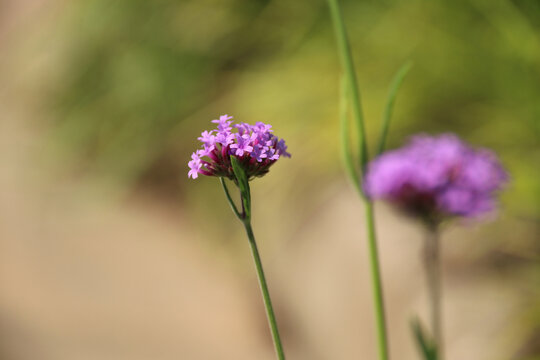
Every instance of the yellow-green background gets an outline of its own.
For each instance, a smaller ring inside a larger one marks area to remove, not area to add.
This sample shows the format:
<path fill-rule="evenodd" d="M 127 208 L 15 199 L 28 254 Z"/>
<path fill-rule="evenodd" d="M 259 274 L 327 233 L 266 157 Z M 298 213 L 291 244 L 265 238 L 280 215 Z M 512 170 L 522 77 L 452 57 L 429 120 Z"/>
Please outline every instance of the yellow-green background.
<path fill-rule="evenodd" d="M 232 114 L 238 121 L 271 123 L 279 137 L 285 138 L 293 158 L 280 160 L 266 177 L 253 183 L 254 223 L 290 359 L 375 359 L 371 302 L 361 205 L 342 171 L 339 152 L 338 95 L 340 68 L 325 1 L 245 0 L 1 0 L 0 5 L 0 180 L 1 249 L 0 318 L 1 335 L 9 339 L 0 349 L 6 359 L 271 359 L 272 350 L 249 254 L 241 229 L 228 208 L 216 178 L 187 179 L 187 160 L 197 145 L 196 137 L 220 114 Z M 454 132 L 475 145 L 495 149 L 512 179 L 502 198 L 500 210 L 484 223 L 454 224 L 444 233 L 445 307 L 448 359 L 539 359 L 540 347 L 540 5 L 536 0 L 451 0 L 342 1 L 357 68 L 370 145 L 375 145 L 388 87 L 394 72 L 408 59 L 415 63 L 398 96 L 388 146 L 397 147 L 413 133 Z M 419 259 L 422 230 L 383 205 L 377 207 L 392 353 L 396 359 L 417 359 L 407 323 L 418 312 L 425 319 L 425 291 Z"/>

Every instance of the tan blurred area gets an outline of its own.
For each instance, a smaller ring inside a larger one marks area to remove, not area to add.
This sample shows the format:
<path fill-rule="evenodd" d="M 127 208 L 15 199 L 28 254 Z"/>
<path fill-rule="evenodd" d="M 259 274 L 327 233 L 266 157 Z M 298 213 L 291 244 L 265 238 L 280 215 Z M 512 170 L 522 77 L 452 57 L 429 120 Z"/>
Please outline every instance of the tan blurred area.
<path fill-rule="evenodd" d="M 231 254 L 205 246 L 203 232 L 185 219 L 185 212 L 138 194 L 122 205 L 95 200 L 106 195 L 97 190 L 90 197 L 87 188 L 93 185 L 66 181 L 41 185 L 31 181 L 41 171 L 31 159 L 39 155 L 39 142 L 25 129 L 12 123 L 1 139 L 12 151 L 3 153 L 1 301 L 2 359 L 273 359 L 272 349 L 261 300 L 247 249 L 238 247 L 236 256 L 245 258 L 239 266 L 231 264 Z M 267 245 L 282 229 L 273 229 L 271 225 L 258 236 L 288 355 L 294 359 L 330 359 L 375 358 L 374 347 L 375 342 L 369 277 L 361 208 L 347 184 L 337 183 L 328 188 L 307 223 L 295 230 L 294 238 L 276 245 Z M 520 302 L 513 279 L 495 280 L 486 275 L 452 271 L 465 265 L 451 263 L 459 260 L 448 255 L 446 264 L 445 311 L 449 358 L 460 359 L 498 358 L 512 342 L 506 338 L 509 321 Z M 419 254 L 421 233 L 383 208 L 379 219 L 383 273 L 387 300 L 392 353 L 399 359 L 416 359 L 407 322 L 426 305 L 421 267 L 414 260 Z M 465 249 L 471 240 L 461 229 L 448 235 L 449 253 Z M 223 200 L 216 203 L 224 216 L 231 216 Z M 231 221 L 228 229 L 241 237 L 239 225 Z M 256 211 L 255 217 L 265 216 L 264 211 Z M 489 346 L 496 338 L 497 348 Z"/>
<path fill-rule="evenodd" d="M 326 97 L 337 89 L 338 60 L 315 56 L 307 69 L 301 64 L 316 52 L 310 42 L 307 46 L 283 45 L 281 57 L 271 64 L 251 65 L 247 71 L 225 68 L 216 82 L 230 89 L 211 99 L 207 107 L 183 112 L 182 123 L 172 125 L 157 141 L 167 148 L 143 165 L 133 166 L 117 177 L 111 175 L 116 167 L 123 169 L 130 159 L 88 171 L 89 158 L 57 142 L 56 112 L 45 106 L 62 70 L 69 67 L 69 37 L 77 36 L 78 28 L 67 34 L 53 30 L 73 14 L 73 3 L 56 0 L 0 0 L 0 360 L 65 360 L 274 359 L 273 348 L 249 248 L 240 225 L 230 211 L 215 179 L 204 178 L 187 182 L 185 165 L 196 136 L 227 104 L 246 118 L 261 111 L 261 120 L 275 123 L 276 133 L 287 139 L 293 158 L 278 162 L 267 177 L 254 183 L 254 225 L 288 359 L 309 360 L 376 359 L 372 297 L 361 203 L 341 172 L 337 142 L 337 97 Z M 516 200 L 509 211 L 502 209 L 496 222 L 450 226 L 443 236 L 444 264 L 444 325 L 447 360 L 537 359 L 538 273 L 538 220 L 532 204 L 526 208 L 530 215 L 522 216 Z M 410 331 L 410 321 L 417 315 L 427 323 L 427 298 L 420 257 L 423 234 L 420 227 L 378 203 L 377 218 L 392 359 L 405 360 L 420 359 Z M 163 180 L 162 160 L 175 150 L 181 181 L 173 165 L 171 180 Z M 366 85 L 368 102 L 382 103 L 384 85 Z M 263 24 L 272 23 L 272 6 L 283 7 L 284 1 L 270 2 L 262 12 Z M 309 30 L 324 13 L 324 4 L 318 4 L 311 23 L 304 19 Z M 307 30 L 291 34 L 292 43 L 313 35 Z M 198 49 L 205 44 L 186 40 L 177 44 Z M 367 37 L 384 31 L 385 17 Z M 272 80 L 291 80 L 285 87 L 270 84 Z M 136 146 L 128 142 L 120 150 L 137 152 Z M 397 124 L 400 136 L 414 129 Z M 203 1 L 200 9 L 212 8 L 217 2 Z M 196 2 L 179 2 L 192 12 Z M 226 1 L 231 6 L 243 7 L 243 1 Z M 416 110 L 414 105 L 403 105 L 409 115 Z M 323 37 L 322 44 L 331 44 L 332 37 Z M 533 186 L 518 179 L 515 186 Z M 413 102 L 420 100 L 412 94 L 404 96 Z M 367 105 L 367 114 L 374 114 L 373 105 Z M 250 94 L 261 104 L 249 103 Z M 211 29 L 200 36 L 212 37 Z M 107 102 L 97 107 L 106 112 Z M 516 149 L 504 143 L 501 149 Z M 222 16 L 216 11 L 211 19 Z"/>

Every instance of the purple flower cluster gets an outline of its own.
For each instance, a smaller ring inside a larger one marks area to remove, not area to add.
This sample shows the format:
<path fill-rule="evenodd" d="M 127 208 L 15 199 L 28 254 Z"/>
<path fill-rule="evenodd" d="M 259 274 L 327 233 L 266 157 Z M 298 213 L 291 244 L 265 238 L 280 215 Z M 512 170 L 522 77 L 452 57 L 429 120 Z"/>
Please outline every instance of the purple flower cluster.
<path fill-rule="evenodd" d="M 370 163 L 365 179 L 364 188 L 367 196 L 387 200 L 410 213 L 430 221 L 438 221 L 445 217 L 451 216 L 474 217 L 496 209 L 495 193 L 508 181 L 508 177 L 494 153 L 485 149 L 474 149 L 451 133 L 433 137 L 422 135 L 413 137 L 406 146 L 383 154 Z"/>
<path fill-rule="evenodd" d="M 209 176 L 225 177 L 234 179 L 230 156 L 235 156 L 245 171 L 249 179 L 262 176 L 268 172 L 270 167 L 282 156 L 287 157 L 291 156 L 287 151 L 284 139 L 278 139 L 273 133 L 272 126 L 258 121 L 255 125 L 243 123 L 233 125 L 232 117 L 224 114 L 217 120 L 211 120 L 217 125 L 217 129 L 202 132 L 198 139 L 202 144 L 202 148 L 193 153 L 188 164 L 189 168 L 188 177 L 195 179 L 201 174 Z M 238 132 L 233 132 L 234 128 Z"/>

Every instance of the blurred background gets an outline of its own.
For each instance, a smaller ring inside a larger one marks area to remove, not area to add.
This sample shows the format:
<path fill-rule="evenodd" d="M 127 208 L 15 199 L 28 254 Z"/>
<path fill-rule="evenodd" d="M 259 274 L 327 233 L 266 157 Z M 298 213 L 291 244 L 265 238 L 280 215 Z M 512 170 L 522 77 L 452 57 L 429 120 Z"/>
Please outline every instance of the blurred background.
<path fill-rule="evenodd" d="M 325 1 L 296 0 L 0 0 L 0 357 L 6 360 L 273 359 L 273 350 L 252 261 L 242 227 L 233 217 L 216 179 L 203 177 L 194 181 L 187 178 L 187 161 L 197 145 L 196 137 L 219 115 L 231 114 L 239 121 L 272 123 L 277 135 L 286 139 L 293 157 L 279 161 L 266 177 L 253 182 L 254 225 L 289 359 L 375 359 L 375 336 L 362 206 L 341 169 L 338 138 L 338 84 L 340 68 Z M 398 96 L 388 146 L 398 147 L 413 133 L 455 132 L 474 145 L 495 149 L 513 179 L 502 197 L 500 211 L 487 222 L 450 225 L 443 235 L 444 267 L 444 310 L 448 360 L 540 360 L 540 4 L 537 0 L 373 1 L 342 1 L 357 65 L 369 138 L 374 146 L 390 79 L 401 64 L 410 59 L 415 63 Z M 377 204 L 382 268 L 387 303 L 391 353 L 396 360 L 418 359 L 408 323 L 415 314 L 426 320 L 426 290 L 420 260 L 423 230 L 382 204 Z"/>

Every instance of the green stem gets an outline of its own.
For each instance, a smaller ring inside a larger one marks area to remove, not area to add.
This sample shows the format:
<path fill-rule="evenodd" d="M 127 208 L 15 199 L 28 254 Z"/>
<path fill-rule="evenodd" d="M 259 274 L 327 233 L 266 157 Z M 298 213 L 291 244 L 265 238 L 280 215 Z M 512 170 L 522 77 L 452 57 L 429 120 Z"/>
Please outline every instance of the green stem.
<path fill-rule="evenodd" d="M 351 100 L 352 112 L 355 122 L 358 134 L 359 156 L 362 174 L 368 161 L 368 154 L 365 135 L 364 123 L 360 97 L 360 93 L 354 68 L 353 60 L 348 39 L 346 30 L 338 0 L 328 0 L 332 21 L 334 25 L 341 60 L 349 89 L 349 95 Z"/>
<path fill-rule="evenodd" d="M 354 65 L 346 30 L 338 0 L 328 0 L 331 18 L 335 28 L 336 36 L 341 60 L 348 89 L 348 94 L 350 98 L 353 117 L 357 128 L 360 166 L 360 176 L 350 176 L 354 181 L 359 181 L 365 171 L 365 168 L 368 161 L 368 154 L 360 96 Z M 376 322 L 377 332 L 379 360 L 389 360 L 383 294 L 375 228 L 375 222 L 372 201 L 360 191 L 365 205 L 369 252 Z M 343 113 L 342 114 L 342 127 L 346 124 Z M 342 128 L 342 134 L 346 134 L 346 130 Z M 361 186 L 357 184 L 359 188 L 361 191 Z"/>
<path fill-rule="evenodd" d="M 441 287 L 441 275 L 439 229 L 437 225 L 432 225 L 429 229 L 424 246 L 424 263 L 426 272 L 430 306 L 431 318 L 431 328 L 438 355 L 438 360 L 443 360 L 443 343 L 441 305 L 442 294 Z"/>
<path fill-rule="evenodd" d="M 241 220 L 243 219 L 242 215 L 239 212 L 234 202 L 231 197 L 227 186 L 223 177 L 220 177 L 220 182 L 224 191 L 229 204 L 235 215 Z"/>
<path fill-rule="evenodd" d="M 372 283 L 372 290 L 374 301 L 377 331 L 378 347 L 379 360 L 389 360 L 387 337 L 385 313 L 384 300 L 379 260 L 375 228 L 375 217 L 372 202 L 366 199 L 365 203 L 366 223 L 367 226 L 369 253 Z"/>
<path fill-rule="evenodd" d="M 285 355 L 283 349 L 272 304 L 260 256 L 258 250 L 255 239 L 249 219 L 247 219 L 244 224 L 249 241 L 254 261 L 256 266 L 258 278 L 263 297 L 264 303 L 266 310 L 267 316 L 271 331 L 275 349 L 278 359 L 283 360 L 285 359 Z"/>
<path fill-rule="evenodd" d="M 277 323 L 270 296 L 261 260 L 255 239 L 251 224 L 251 197 L 249 183 L 242 169 L 238 168 L 235 172 L 241 195 L 242 213 L 240 213 L 231 197 L 225 182 L 225 178 L 219 178 L 227 199 L 234 213 L 242 222 L 246 231 L 257 272 L 259 282 L 263 297 L 265 307 L 274 345 L 277 356 L 279 360 L 284 360 L 285 357 L 277 325 Z M 246 181 L 238 180 L 238 178 L 244 179 Z"/>

